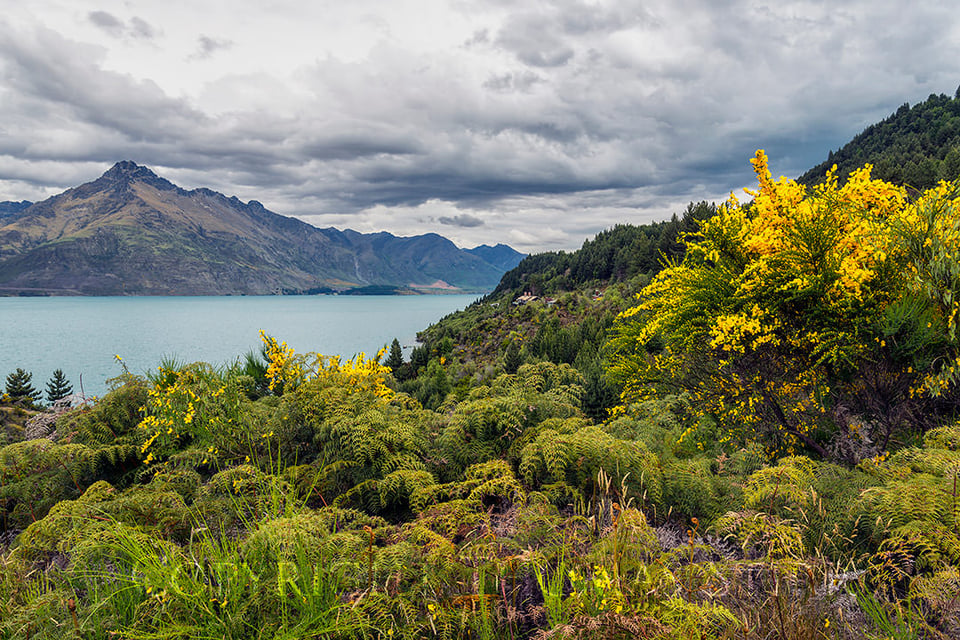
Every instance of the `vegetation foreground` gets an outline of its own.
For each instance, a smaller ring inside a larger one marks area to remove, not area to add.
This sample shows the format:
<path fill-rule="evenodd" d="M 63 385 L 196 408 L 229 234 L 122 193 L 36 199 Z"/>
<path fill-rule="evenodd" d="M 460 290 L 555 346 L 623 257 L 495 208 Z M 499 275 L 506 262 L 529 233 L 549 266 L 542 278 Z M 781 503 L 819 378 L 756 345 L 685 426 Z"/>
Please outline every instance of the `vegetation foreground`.
<path fill-rule="evenodd" d="M 948 638 L 960 636 L 960 423 L 957 378 L 960 374 L 960 182 L 943 182 L 912 200 L 902 188 L 871 179 L 869 167 L 809 189 L 770 175 L 762 152 L 753 160 L 759 183 L 750 204 L 698 205 L 668 225 L 612 229 L 576 254 L 535 256 L 507 275 L 495 294 L 429 329 L 408 363 L 397 349 L 387 357 L 341 359 L 298 353 L 265 334 L 263 351 L 228 369 L 167 362 L 146 378 L 123 373 L 108 396 L 73 410 L 37 413 L 7 397 L 0 467 L 0 638 Z M 660 270 L 638 266 L 658 253 L 668 261 Z"/>

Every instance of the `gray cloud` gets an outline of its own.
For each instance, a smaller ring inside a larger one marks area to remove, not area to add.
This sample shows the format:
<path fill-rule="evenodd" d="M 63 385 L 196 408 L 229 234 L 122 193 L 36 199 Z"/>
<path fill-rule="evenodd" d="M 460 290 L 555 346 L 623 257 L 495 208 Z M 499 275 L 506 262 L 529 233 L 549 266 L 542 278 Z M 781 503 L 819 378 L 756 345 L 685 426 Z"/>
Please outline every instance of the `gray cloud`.
<path fill-rule="evenodd" d="M 230 49 L 234 44 L 233 40 L 225 39 L 219 39 L 204 35 L 198 37 L 198 48 L 193 57 L 200 59 L 206 59 L 218 52 Z"/>
<path fill-rule="evenodd" d="M 142 19 L 135 16 L 130 21 L 129 33 L 135 37 L 149 39 L 153 38 L 157 35 L 156 31 L 152 26 Z"/>
<path fill-rule="evenodd" d="M 87 18 L 93 24 L 110 35 L 117 38 L 126 36 L 137 39 L 153 39 L 157 34 L 156 30 L 142 18 L 134 16 L 128 23 L 114 15 L 105 11 L 97 10 L 88 13 Z"/>
<path fill-rule="evenodd" d="M 787 1 L 774 13 L 749 0 L 587 4 L 573 0 L 505 2 L 490 0 L 496 11 L 472 6 L 484 20 L 454 48 L 441 52 L 407 50 L 387 38 L 356 59 L 314 55 L 287 77 L 237 70 L 205 87 L 219 108 L 208 108 L 202 99 L 165 92 L 157 83 L 110 70 L 103 48 L 79 43 L 49 29 L 17 30 L 0 21 L 0 83 L 5 117 L 0 127 L 0 200 L 32 198 L 94 178 L 118 159 L 135 159 L 185 187 L 207 186 L 319 224 L 410 234 L 440 225 L 458 243 L 469 245 L 506 239 L 523 251 L 578 247 L 585 237 L 619 222 L 644 222 L 669 216 L 691 201 L 720 199 L 753 181 L 748 159 L 758 147 L 768 149 L 774 172 L 796 177 L 867 126 L 891 114 L 901 103 L 956 89 L 960 18 L 935 2 L 918 2 L 904 15 L 898 2 L 857 0 L 839 8 Z M 159 30 L 97 10 L 87 15 L 92 24 L 118 38 L 155 37 Z M 245 42 L 206 35 L 182 40 L 212 65 L 236 54 Z"/>
<path fill-rule="evenodd" d="M 61 144 L 67 147 L 75 140 L 90 144 L 90 154 L 96 156 L 98 149 L 117 143 L 127 147 L 158 145 L 180 136 L 189 136 L 206 124 L 206 117 L 189 107 L 184 101 L 169 98 L 152 82 L 135 80 L 128 76 L 103 70 L 100 66 L 101 53 L 96 48 L 69 43 L 50 30 L 41 30 L 29 37 L 9 32 L 0 42 L 4 62 L 0 69 L 0 78 L 12 94 L 13 117 L 28 126 L 18 140 L 37 150 L 42 155 L 58 155 L 54 148 L 47 150 L 36 143 L 48 135 L 61 137 Z M 16 145 L 17 138 L 12 136 L 5 142 Z"/>
<path fill-rule="evenodd" d="M 465 47 L 472 47 L 485 44 L 489 42 L 489 29 L 481 29 L 474 32 L 464 44 Z"/>
<path fill-rule="evenodd" d="M 536 84 L 544 82 L 540 76 L 532 72 L 526 71 L 522 72 L 505 73 L 500 75 L 493 76 L 483 83 L 483 88 L 498 92 L 509 92 L 516 91 L 524 93 L 528 93 L 533 89 Z"/>
<path fill-rule="evenodd" d="M 513 52 L 520 61 L 527 65 L 538 67 L 557 67 L 567 64 L 575 54 L 574 49 L 563 42 L 560 38 L 536 28 L 534 24 L 519 23 L 503 30 L 496 42 L 502 47 Z"/>
<path fill-rule="evenodd" d="M 462 215 L 451 216 L 442 216 L 437 219 L 441 224 L 469 228 L 481 226 L 484 224 L 483 220 L 470 214 L 460 214 Z"/>
<path fill-rule="evenodd" d="M 104 11 L 93 11 L 88 14 L 88 18 L 93 24 L 102 29 L 111 35 L 116 36 L 122 35 L 124 28 L 124 23 L 112 14 Z"/>

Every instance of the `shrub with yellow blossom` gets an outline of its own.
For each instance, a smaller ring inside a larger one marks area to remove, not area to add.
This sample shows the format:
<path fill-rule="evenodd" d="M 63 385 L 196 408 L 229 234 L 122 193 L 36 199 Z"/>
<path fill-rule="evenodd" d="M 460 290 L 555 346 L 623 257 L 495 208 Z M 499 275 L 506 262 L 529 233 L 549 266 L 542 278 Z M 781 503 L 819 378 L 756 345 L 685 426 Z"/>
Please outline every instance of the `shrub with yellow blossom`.
<path fill-rule="evenodd" d="M 195 445 L 206 444 L 206 454 L 198 462 L 212 466 L 219 452 L 219 445 L 229 439 L 228 434 L 240 432 L 239 425 L 246 400 L 241 388 L 231 379 L 203 363 L 181 366 L 166 364 L 160 366 L 147 393 L 147 402 L 143 409 L 145 415 L 139 425 L 143 440 L 141 447 L 143 462 L 149 465 L 162 460 L 174 452 Z"/>
<path fill-rule="evenodd" d="M 308 464 L 315 479 L 314 488 L 329 502 L 348 505 L 362 505 L 378 512 L 390 508 L 404 509 L 410 490 L 425 483 L 433 483 L 433 477 L 424 471 L 423 455 L 426 445 L 424 418 L 420 404 L 405 394 L 397 394 L 389 385 L 394 384 L 390 369 L 381 363 L 385 349 L 371 358 L 362 352 L 350 359 L 312 353 L 296 354 L 293 349 L 263 333 L 268 363 L 267 377 L 275 393 L 282 388 L 283 398 L 279 406 L 280 422 L 276 433 L 283 452 L 294 451 L 303 472 Z M 384 478 L 393 473 L 393 483 L 406 487 L 399 498 L 388 500 L 389 484 Z"/>
<path fill-rule="evenodd" d="M 261 331 L 260 334 L 265 346 L 265 353 L 268 364 L 266 375 L 269 382 L 269 388 L 280 396 L 287 391 L 293 391 L 309 380 L 317 381 L 324 387 L 342 387 L 353 390 L 369 391 L 379 398 L 389 399 L 394 393 L 386 384 L 387 376 L 391 370 L 380 362 L 386 351 L 385 347 L 372 359 L 362 352 L 347 360 L 343 360 L 340 356 L 324 356 L 318 353 L 296 354 L 293 348 Z"/>
<path fill-rule="evenodd" d="M 786 453 L 801 445 L 826 457 L 857 459 L 882 451 L 897 430 L 926 428 L 937 412 L 954 401 L 959 372 L 957 330 L 960 286 L 960 182 L 944 183 L 910 203 L 903 188 L 871 178 L 869 165 L 852 173 L 841 187 L 834 170 L 811 192 L 786 177 L 773 181 L 762 149 L 752 161 L 759 185 L 750 204 L 740 204 L 734 196 L 685 240 L 686 253 L 682 261 L 669 264 L 641 294 L 639 304 L 619 316 L 611 346 L 611 376 L 623 386 L 622 400 L 629 404 L 666 391 L 687 391 L 702 414 L 714 417 L 732 438 L 761 438 L 773 452 Z"/>

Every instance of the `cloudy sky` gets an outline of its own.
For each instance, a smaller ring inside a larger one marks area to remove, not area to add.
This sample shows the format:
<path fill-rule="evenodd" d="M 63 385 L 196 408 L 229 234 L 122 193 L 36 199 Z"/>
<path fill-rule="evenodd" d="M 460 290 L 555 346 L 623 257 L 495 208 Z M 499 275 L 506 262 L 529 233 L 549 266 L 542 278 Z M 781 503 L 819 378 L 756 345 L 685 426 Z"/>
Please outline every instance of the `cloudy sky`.
<path fill-rule="evenodd" d="M 318 225 L 408 235 L 436 231 L 465 247 L 502 241 L 526 252 L 578 248 L 586 237 L 620 222 L 641 223 L 663 219 L 695 200 L 720 201 L 751 183 L 749 158 L 758 147 L 767 149 L 774 173 L 795 177 L 872 123 L 933 93 L 953 95 L 960 83 L 960 14 L 951 2 L 884 0 L 819 2 L 727 0 L 98 0 L 5 0 L 0 20 L 0 200 L 39 200 L 97 177 L 119 159 L 133 160 L 186 188 L 207 186 Z"/>

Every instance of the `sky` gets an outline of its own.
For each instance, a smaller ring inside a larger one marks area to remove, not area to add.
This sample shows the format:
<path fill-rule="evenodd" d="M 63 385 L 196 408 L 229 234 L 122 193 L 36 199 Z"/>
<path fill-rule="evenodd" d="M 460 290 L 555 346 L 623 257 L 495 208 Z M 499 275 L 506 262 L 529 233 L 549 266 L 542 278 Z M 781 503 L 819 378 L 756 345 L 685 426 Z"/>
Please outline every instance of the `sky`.
<path fill-rule="evenodd" d="M 619 223 L 641 224 L 668 218 L 694 201 L 720 202 L 754 183 L 749 160 L 758 147 L 767 150 L 774 174 L 797 177 L 868 126 L 933 94 L 953 95 L 960 84 L 960 14 L 952 2 L 877 0 L 823 2 L 727 0 L 335 0 L 5 0 L 0 19 L 0 199 L 37 201 L 96 178 L 119 160 L 132 160 L 185 188 L 207 187 L 325 227 L 410 236 L 435 231 L 463 247 L 504 242 L 523 252 L 576 249 L 586 239 Z"/>

